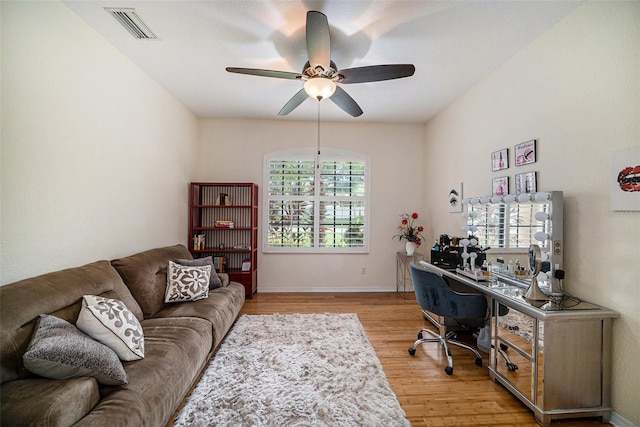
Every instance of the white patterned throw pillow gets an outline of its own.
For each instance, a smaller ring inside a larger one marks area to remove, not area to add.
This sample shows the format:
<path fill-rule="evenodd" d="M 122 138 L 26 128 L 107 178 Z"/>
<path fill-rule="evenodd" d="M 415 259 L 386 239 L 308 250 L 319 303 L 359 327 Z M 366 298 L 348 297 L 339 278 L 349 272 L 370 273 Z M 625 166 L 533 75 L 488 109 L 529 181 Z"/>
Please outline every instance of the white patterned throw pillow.
<path fill-rule="evenodd" d="M 77 327 L 88 335 L 112 349 L 121 360 L 127 361 L 138 360 L 144 358 L 144 337 L 142 327 L 133 313 L 119 300 L 90 295 L 85 295 L 83 298 L 82 307 L 76 323 Z"/>
<path fill-rule="evenodd" d="M 169 266 L 167 274 L 167 285 L 165 295 L 165 303 L 192 301 L 208 298 L 209 286 L 211 271 L 211 265 L 201 266 L 182 266 L 169 260 Z"/>

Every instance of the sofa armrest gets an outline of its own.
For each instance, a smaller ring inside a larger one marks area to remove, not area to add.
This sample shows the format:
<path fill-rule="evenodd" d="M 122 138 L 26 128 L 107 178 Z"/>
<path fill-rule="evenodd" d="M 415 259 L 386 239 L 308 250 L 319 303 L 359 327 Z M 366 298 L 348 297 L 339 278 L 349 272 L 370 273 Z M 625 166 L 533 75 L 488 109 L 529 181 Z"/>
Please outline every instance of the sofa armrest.
<path fill-rule="evenodd" d="M 222 287 L 225 287 L 229 285 L 230 281 L 229 275 L 226 273 L 217 273 L 222 283 Z"/>
<path fill-rule="evenodd" d="M 43 425 L 52 426 L 73 425 L 89 413 L 97 404 L 100 398 L 99 390 L 97 382 L 94 377 L 78 377 L 65 380 L 37 379 L 16 380 L 3 383 L 2 387 L 0 412 L 2 416 L 2 425 Z"/>

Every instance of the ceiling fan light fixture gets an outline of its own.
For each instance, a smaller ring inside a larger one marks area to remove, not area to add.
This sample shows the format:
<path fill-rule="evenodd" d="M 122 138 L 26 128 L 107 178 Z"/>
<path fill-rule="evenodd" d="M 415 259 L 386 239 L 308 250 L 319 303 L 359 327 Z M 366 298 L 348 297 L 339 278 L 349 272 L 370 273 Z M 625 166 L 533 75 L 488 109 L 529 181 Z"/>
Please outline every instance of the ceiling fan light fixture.
<path fill-rule="evenodd" d="M 316 77 L 310 78 L 304 83 L 304 88 L 306 93 L 311 97 L 318 99 L 323 99 L 328 98 L 332 96 L 336 89 L 336 85 L 334 81 L 325 77 Z"/>

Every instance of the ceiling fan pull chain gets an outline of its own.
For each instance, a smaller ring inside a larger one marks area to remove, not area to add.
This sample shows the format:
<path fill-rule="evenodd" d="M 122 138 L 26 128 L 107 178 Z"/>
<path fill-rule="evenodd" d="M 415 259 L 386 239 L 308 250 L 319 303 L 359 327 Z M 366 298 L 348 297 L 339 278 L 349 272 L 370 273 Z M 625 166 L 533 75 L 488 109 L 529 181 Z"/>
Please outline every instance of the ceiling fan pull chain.
<path fill-rule="evenodd" d="M 319 170 L 320 154 L 321 154 L 320 149 L 320 99 L 318 99 L 317 116 L 317 157 L 316 166 Z"/>

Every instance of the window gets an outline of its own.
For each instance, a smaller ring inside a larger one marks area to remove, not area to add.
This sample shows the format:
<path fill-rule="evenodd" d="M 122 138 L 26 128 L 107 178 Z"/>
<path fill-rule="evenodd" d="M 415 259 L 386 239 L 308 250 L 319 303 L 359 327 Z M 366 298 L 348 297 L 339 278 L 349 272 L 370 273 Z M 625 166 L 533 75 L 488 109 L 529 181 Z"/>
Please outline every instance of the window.
<path fill-rule="evenodd" d="M 343 150 L 324 148 L 319 156 L 313 148 L 301 148 L 270 153 L 265 156 L 264 172 L 263 247 L 264 252 L 325 252 L 329 253 L 368 252 L 368 175 L 369 161 L 367 156 Z"/>

